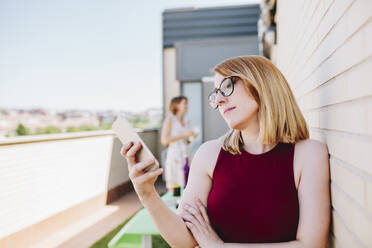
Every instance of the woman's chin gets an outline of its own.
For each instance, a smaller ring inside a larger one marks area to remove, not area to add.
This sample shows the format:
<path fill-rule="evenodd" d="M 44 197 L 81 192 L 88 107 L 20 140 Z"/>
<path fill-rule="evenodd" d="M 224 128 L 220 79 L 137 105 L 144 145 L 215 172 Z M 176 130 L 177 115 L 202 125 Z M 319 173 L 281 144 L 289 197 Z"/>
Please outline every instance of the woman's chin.
<path fill-rule="evenodd" d="M 227 123 L 230 129 L 239 130 L 243 130 L 245 129 L 244 125 L 245 124 L 240 121 L 236 121 L 230 120 L 231 121 L 227 121 Z"/>
<path fill-rule="evenodd" d="M 228 120 L 227 123 L 230 129 L 233 129 L 238 130 L 238 126 L 239 126 L 237 122 L 232 120 Z"/>

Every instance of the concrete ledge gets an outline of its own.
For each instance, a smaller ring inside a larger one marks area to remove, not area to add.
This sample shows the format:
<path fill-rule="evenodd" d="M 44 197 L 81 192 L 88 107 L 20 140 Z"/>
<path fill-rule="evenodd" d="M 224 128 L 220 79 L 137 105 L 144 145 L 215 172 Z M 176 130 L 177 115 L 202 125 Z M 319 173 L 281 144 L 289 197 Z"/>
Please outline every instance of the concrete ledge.
<path fill-rule="evenodd" d="M 107 192 L 106 204 L 110 204 L 112 202 L 116 200 L 127 193 L 133 190 L 133 184 L 130 182 L 132 181 L 128 181 L 111 189 Z"/>
<path fill-rule="evenodd" d="M 63 211 L 56 214 L 37 223 L 27 227 L 17 232 L 5 237 L 0 240 L 0 247 L 5 248 L 24 247 L 28 247 L 48 237 L 61 229 L 66 226 L 74 223 L 103 208 L 106 204 L 106 197 L 107 193 L 106 192 L 99 195 L 81 203 Z"/>
<path fill-rule="evenodd" d="M 116 134 L 111 130 L 102 130 L 98 131 L 94 131 L 78 132 L 67 133 L 51 134 L 35 135 L 31 135 L 9 138 L 7 138 L 3 140 L 0 140 L 0 146 L 14 145 L 21 144 L 31 143 L 42 142 L 46 142 L 60 140 L 78 139 L 91 137 L 104 136 L 113 136 Z"/>
<path fill-rule="evenodd" d="M 40 142 L 73 139 L 77 139 L 90 137 L 105 136 L 114 136 L 116 137 L 115 133 L 111 130 L 100 130 L 96 131 L 75 132 L 67 133 L 50 134 L 32 135 L 22 136 L 7 138 L 0 140 L 0 146 L 22 144 Z M 156 131 L 159 131 L 159 128 L 139 129 L 135 128 L 135 131 L 139 133 L 144 133 Z"/>

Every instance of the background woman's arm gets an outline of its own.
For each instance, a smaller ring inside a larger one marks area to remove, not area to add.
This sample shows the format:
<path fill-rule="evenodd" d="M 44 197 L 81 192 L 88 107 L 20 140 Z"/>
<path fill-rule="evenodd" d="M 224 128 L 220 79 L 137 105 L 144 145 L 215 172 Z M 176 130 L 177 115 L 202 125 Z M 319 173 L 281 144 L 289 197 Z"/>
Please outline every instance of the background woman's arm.
<path fill-rule="evenodd" d="M 184 133 L 182 133 L 176 136 L 171 136 L 172 123 L 172 119 L 169 117 L 167 117 L 164 121 L 164 122 L 161 134 L 161 144 L 164 146 L 166 146 L 173 142 L 186 138 Z"/>

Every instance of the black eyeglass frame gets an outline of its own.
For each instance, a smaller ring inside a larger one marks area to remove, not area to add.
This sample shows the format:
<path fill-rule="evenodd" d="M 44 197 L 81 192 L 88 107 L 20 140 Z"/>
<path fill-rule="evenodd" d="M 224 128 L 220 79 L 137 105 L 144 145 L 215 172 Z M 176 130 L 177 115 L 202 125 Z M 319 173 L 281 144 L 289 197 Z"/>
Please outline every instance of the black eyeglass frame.
<path fill-rule="evenodd" d="M 225 78 L 221 81 L 221 82 L 218 88 L 216 88 L 210 93 L 209 93 L 208 97 L 208 101 L 210 105 L 213 109 L 217 109 L 218 107 L 217 103 L 216 105 L 217 106 L 213 108 L 210 103 L 209 99 L 211 95 L 215 93 L 217 96 L 218 92 L 218 91 L 223 95 L 221 96 L 227 97 L 231 95 L 234 91 L 234 84 L 239 80 L 234 81 L 233 78 L 240 78 L 236 76 L 230 76 Z M 225 80 L 228 80 L 226 79 L 230 79 L 230 80 L 232 83 L 232 89 L 231 93 L 227 94 L 224 93 L 221 89 L 221 87 Z"/>

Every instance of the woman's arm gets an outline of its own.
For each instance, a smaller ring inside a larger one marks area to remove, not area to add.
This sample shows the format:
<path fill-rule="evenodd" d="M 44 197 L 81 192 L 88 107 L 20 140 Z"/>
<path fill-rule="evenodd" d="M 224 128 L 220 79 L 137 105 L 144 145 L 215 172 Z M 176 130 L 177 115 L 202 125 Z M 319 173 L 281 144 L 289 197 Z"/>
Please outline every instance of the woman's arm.
<path fill-rule="evenodd" d="M 163 172 L 162 167 L 152 171 L 143 172 L 143 170 L 153 164 L 156 160 L 152 159 L 146 161 L 138 162 L 135 155 L 140 148 L 141 150 L 141 142 L 134 143 L 130 142 L 122 146 L 121 153 L 127 160 L 129 173 L 129 177 L 133 184 L 135 190 L 143 206 L 147 209 L 155 223 L 160 233 L 172 247 L 189 248 L 194 247 L 196 243 L 186 226 L 180 217 L 167 207 L 160 197 L 155 188 L 154 184 L 158 176 Z"/>
<path fill-rule="evenodd" d="M 167 207 L 156 191 L 155 188 L 153 193 L 147 197 L 141 199 L 142 204 L 148 211 L 161 235 L 167 242 L 171 247 L 187 248 L 191 248 L 196 246 L 197 244 L 191 233 L 188 230 L 186 226 L 181 217 L 180 217 Z"/>
<path fill-rule="evenodd" d="M 328 150 L 326 145 L 315 140 L 305 140 L 298 144 L 296 148 L 298 151 L 298 162 L 303 165 L 298 190 L 298 194 L 300 210 L 299 224 L 297 231 L 297 239 L 303 242 L 305 247 L 326 247 L 328 239 L 329 232 L 331 208 L 330 201 L 330 179 L 329 156 Z"/>
<path fill-rule="evenodd" d="M 294 241 L 278 243 L 273 243 L 253 244 L 246 244 L 230 243 L 226 243 L 221 247 L 218 248 L 296 248 L 319 247 L 317 246 L 306 246 L 300 241 L 296 240 Z"/>
<path fill-rule="evenodd" d="M 173 142 L 186 138 L 185 134 L 183 133 L 180 134 L 176 136 L 171 136 L 172 123 L 172 119 L 170 117 L 166 117 L 164 121 L 164 122 L 161 134 L 161 144 L 164 146 L 166 146 Z"/>
<path fill-rule="evenodd" d="M 219 142 L 216 139 L 202 144 L 196 152 L 190 166 L 190 172 L 187 185 L 182 195 L 176 215 L 172 212 L 173 216 L 168 215 L 169 210 L 167 208 L 167 212 L 160 210 L 164 210 L 164 203 L 159 204 L 159 206 L 153 206 L 154 202 L 160 202 L 153 200 L 153 203 L 147 202 L 145 207 L 147 208 L 154 220 L 162 237 L 173 247 L 177 248 L 182 247 L 192 248 L 196 246 L 197 243 L 185 224 L 181 216 L 185 214 L 183 207 L 186 204 L 196 206 L 195 198 L 199 198 L 205 204 L 207 203 L 207 199 L 212 185 L 212 180 L 208 173 L 215 164 L 216 162 L 220 146 Z M 181 221 L 182 225 L 179 224 Z"/>
<path fill-rule="evenodd" d="M 130 146 L 124 146 L 121 153 L 127 158 L 130 178 L 139 197 L 141 202 L 150 214 L 161 235 L 172 247 L 183 248 L 190 248 L 195 247 L 197 243 L 191 233 L 187 228 L 183 220 L 179 215 L 182 214 L 182 207 L 185 203 L 194 204 L 194 198 L 199 197 L 206 203 L 211 185 L 211 180 L 204 168 L 216 162 L 212 159 L 211 152 L 213 152 L 213 143 L 211 147 L 211 142 L 206 142 L 196 152 L 191 165 L 189 180 L 187 186 L 182 195 L 181 201 L 179 205 L 178 214 L 176 214 L 166 206 L 156 191 L 154 184 L 157 177 L 160 173 L 155 171 L 143 173 L 143 169 L 153 164 L 151 161 L 144 163 L 136 163 L 135 158 L 135 153 L 140 149 L 140 144 L 134 146 L 132 150 Z"/>

